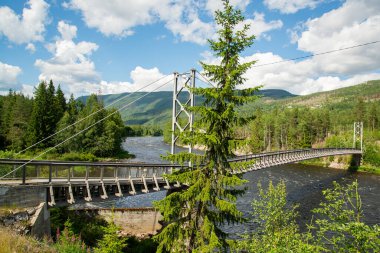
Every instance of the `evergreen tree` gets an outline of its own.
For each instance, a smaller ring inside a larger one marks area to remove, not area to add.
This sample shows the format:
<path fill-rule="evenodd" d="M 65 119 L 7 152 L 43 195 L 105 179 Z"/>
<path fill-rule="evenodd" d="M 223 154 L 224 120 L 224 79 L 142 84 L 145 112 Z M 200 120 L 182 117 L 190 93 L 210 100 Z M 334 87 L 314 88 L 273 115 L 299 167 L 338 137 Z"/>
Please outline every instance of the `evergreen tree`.
<path fill-rule="evenodd" d="M 206 74 L 218 87 L 212 88 L 193 88 L 194 94 L 204 96 L 204 105 L 188 108 L 199 115 L 198 121 L 194 125 L 194 132 L 183 132 L 182 137 L 183 142 L 192 145 L 198 144 L 206 146 L 207 150 L 204 155 L 200 155 L 180 153 L 175 155 L 168 155 L 168 159 L 174 162 L 182 162 L 188 160 L 195 166 L 177 171 L 168 176 L 169 180 L 179 182 L 184 186 L 180 191 L 172 193 L 162 200 L 155 203 L 163 215 L 163 220 L 169 224 L 155 238 L 159 243 L 158 252 L 205 252 L 226 251 L 228 247 L 225 233 L 221 230 L 220 226 L 226 223 L 235 223 L 243 221 L 242 214 L 236 207 L 236 195 L 243 192 L 234 188 L 243 185 L 245 181 L 231 172 L 243 164 L 234 165 L 230 164 L 227 159 L 232 156 L 232 149 L 237 144 L 234 138 L 233 128 L 247 122 L 246 118 L 240 118 L 235 110 L 236 106 L 241 105 L 253 98 L 252 93 L 258 89 L 248 89 L 237 92 L 235 88 L 244 81 L 243 75 L 254 62 L 240 63 L 239 54 L 246 48 L 252 45 L 254 37 L 245 35 L 250 26 L 245 25 L 242 30 L 236 32 L 236 26 L 245 20 L 240 11 L 233 9 L 228 0 L 224 0 L 224 10 L 215 12 L 215 22 L 221 27 L 218 32 L 219 38 L 215 41 L 209 40 L 210 46 L 216 56 L 221 58 L 221 63 L 217 65 L 212 65 L 201 62 Z"/>
<path fill-rule="evenodd" d="M 31 122 L 29 126 L 29 144 L 33 144 L 45 138 L 48 131 L 47 132 L 48 127 L 46 114 L 48 106 L 47 99 L 48 94 L 46 84 L 43 80 L 38 86 L 34 93 L 34 98 L 33 109 L 31 117 Z M 42 143 L 38 146 L 43 147 L 47 146 Z"/>
<path fill-rule="evenodd" d="M 55 111 L 56 118 L 55 120 L 57 124 L 61 118 L 66 110 L 66 99 L 65 99 L 63 91 L 62 92 L 61 88 L 59 84 L 58 86 L 55 97 L 55 101 L 54 105 L 55 107 Z"/>
<path fill-rule="evenodd" d="M 33 101 L 21 94 L 15 94 L 14 97 L 15 98 L 14 103 L 12 107 L 11 113 L 11 117 L 8 132 L 6 137 L 8 144 L 8 148 L 12 150 L 20 150 L 26 146 L 27 133 L 30 117 L 32 111 L 32 107 Z"/>

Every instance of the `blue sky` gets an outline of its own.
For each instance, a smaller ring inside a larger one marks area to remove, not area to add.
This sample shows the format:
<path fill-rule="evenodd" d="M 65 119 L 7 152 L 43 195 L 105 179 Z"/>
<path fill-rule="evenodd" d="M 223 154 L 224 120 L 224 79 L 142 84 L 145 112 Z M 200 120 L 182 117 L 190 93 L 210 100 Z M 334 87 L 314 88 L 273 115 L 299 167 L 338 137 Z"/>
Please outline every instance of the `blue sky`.
<path fill-rule="evenodd" d="M 67 94 L 72 93 L 76 96 L 99 92 L 103 94 L 135 91 L 148 83 L 177 71 L 182 72 L 194 67 L 201 71 L 198 61 L 219 62 L 209 50 L 206 39 L 215 37 L 216 29 L 212 15 L 215 10 L 221 7 L 220 1 L 216 0 L 193 1 L 189 0 L 141 0 L 137 1 L 127 0 L 68 0 L 64 1 L 32 0 L 25 1 L 0 0 L 0 95 L 11 89 L 32 95 L 34 87 L 42 80 L 53 80 L 56 85 L 60 84 L 62 88 Z M 258 60 L 258 65 L 315 53 L 323 52 L 380 40 L 380 1 L 372 0 L 231 0 L 232 4 L 243 11 L 247 23 L 251 24 L 250 33 L 256 35 L 255 44 L 244 52 L 241 61 Z M 380 79 L 380 42 L 372 45 L 313 58 L 262 67 L 253 68 L 246 73 L 247 80 L 241 87 L 262 85 L 266 88 L 278 88 L 287 90 L 296 94 L 305 94 L 348 86 L 374 79 Z M 152 86 L 145 90 L 151 90 L 158 86 Z M 162 89 L 171 90 L 170 85 Z"/>

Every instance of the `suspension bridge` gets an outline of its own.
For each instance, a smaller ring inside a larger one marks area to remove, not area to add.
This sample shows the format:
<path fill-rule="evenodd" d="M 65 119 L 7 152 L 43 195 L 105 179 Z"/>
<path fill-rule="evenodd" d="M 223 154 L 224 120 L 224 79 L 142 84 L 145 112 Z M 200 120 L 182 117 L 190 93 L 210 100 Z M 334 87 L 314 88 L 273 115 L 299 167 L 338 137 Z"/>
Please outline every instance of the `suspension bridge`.
<path fill-rule="evenodd" d="M 169 182 L 164 176 L 178 169 L 184 168 L 184 166 L 173 164 L 161 164 L 114 162 L 71 162 L 36 160 L 50 150 L 48 150 L 30 160 L 0 159 L 0 171 L 9 171 L 4 175 L 0 175 L 0 186 L 20 187 L 25 186 L 36 186 L 45 188 L 47 192 L 47 201 L 50 206 L 54 206 L 59 200 L 72 204 L 78 200 L 93 201 L 97 199 L 106 199 L 113 195 L 119 197 L 157 191 L 179 187 L 178 183 Z M 233 157 L 229 161 L 233 169 L 230 173 L 245 173 L 270 167 L 323 157 L 343 155 L 352 155 L 354 165 L 359 167 L 362 154 L 363 123 L 354 122 L 353 147 L 285 150 Z M 176 145 L 179 138 L 178 133 L 188 130 L 192 131 L 194 116 L 187 108 L 195 105 L 194 96 L 189 88 L 195 86 L 195 79 L 214 85 L 198 72 L 198 78 L 194 69 L 188 73 L 182 74 L 174 73 L 171 154 L 176 153 Z M 93 126 L 95 123 L 52 148 L 55 148 Z M 27 148 L 28 149 L 57 134 L 56 133 Z M 118 112 L 133 103 L 128 103 L 114 112 Z M 154 91 L 169 83 L 158 84 Z M 186 99 L 180 99 L 180 94 L 186 92 Z M 122 98 L 107 106 L 107 107 L 124 99 Z M 59 131 L 64 131 L 73 125 Z M 193 147 L 189 146 L 190 153 Z M 242 166 L 244 161 L 249 162 Z M 101 110 L 87 116 L 89 117 Z M 151 86 L 154 82 L 144 87 Z"/>

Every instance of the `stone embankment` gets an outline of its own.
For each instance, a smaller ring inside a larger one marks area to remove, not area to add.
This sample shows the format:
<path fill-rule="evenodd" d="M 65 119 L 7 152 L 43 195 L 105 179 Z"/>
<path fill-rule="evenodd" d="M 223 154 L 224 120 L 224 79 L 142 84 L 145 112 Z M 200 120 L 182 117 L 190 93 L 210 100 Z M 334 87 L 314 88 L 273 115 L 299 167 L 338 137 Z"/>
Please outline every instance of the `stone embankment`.
<path fill-rule="evenodd" d="M 47 197 L 46 194 L 46 189 L 42 187 L 20 186 L 0 186 L 0 226 L 8 227 L 20 234 L 27 235 L 32 235 L 38 238 L 50 235 L 50 216 L 46 202 Z"/>

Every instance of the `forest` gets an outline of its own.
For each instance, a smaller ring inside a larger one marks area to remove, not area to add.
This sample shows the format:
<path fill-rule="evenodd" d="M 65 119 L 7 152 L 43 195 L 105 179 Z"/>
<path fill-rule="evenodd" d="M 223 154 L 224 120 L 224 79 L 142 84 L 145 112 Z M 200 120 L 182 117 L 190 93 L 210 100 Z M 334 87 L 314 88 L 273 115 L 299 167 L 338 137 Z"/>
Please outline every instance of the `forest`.
<path fill-rule="evenodd" d="M 0 150 L 3 157 L 11 158 L 17 152 L 25 154 L 25 156 L 32 155 L 48 148 L 55 148 L 52 151 L 53 158 L 65 158 L 69 160 L 92 160 L 98 157 L 114 157 L 118 155 L 126 155 L 124 151 L 120 147 L 126 133 L 124 124 L 118 111 L 114 109 L 105 109 L 101 100 L 95 95 L 91 95 L 85 104 L 80 101 L 75 100 L 72 94 L 68 102 L 59 85 L 55 88 L 53 81 L 47 82 L 41 82 L 35 90 L 33 99 L 20 93 L 9 91 L 8 95 L 0 97 Z M 100 119 L 105 119 L 93 126 L 92 125 Z M 78 133 L 81 133 L 74 137 L 71 136 Z"/>

